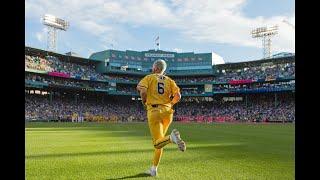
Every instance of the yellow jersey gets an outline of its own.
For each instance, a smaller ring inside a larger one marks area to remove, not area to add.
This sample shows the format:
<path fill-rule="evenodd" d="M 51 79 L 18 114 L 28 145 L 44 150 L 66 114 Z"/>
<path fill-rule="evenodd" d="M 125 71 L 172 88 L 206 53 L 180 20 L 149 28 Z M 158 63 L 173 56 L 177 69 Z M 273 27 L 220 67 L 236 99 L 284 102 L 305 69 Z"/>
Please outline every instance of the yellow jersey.
<path fill-rule="evenodd" d="M 138 86 L 142 87 L 147 89 L 147 94 L 146 105 L 157 105 L 161 104 L 162 105 L 166 105 L 171 107 L 170 102 L 171 102 L 171 98 L 175 93 L 180 92 L 180 88 L 176 85 L 175 81 L 170 78 L 167 76 L 161 74 L 157 74 L 156 73 L 145 76 L 139 83 Z"/>

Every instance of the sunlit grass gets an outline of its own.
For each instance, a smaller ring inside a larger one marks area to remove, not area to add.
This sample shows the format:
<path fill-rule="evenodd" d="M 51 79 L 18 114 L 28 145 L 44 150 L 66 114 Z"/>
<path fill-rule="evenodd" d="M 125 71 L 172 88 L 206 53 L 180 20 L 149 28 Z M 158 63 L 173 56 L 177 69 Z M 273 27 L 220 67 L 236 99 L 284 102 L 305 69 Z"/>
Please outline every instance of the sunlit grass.
<path fill-rule="evenodd" d="M 147 179 L 152 177 L 145 177 L 140 174 L 150 167 L 153 153 L 153 148 L 147 125 L 143 123 L 129 124 L 102 124 L 86 123 L 82 124 L 62 123 L 28 123 L 26 127 L 26 179 L 113 179 L 126 178 Z M 166 146 L 159 167 L 159 179 L 294 179 L 294 125 L 290 124 L 284 125 L 280 124 L 270 125 L 226 124 L 182 124 L 174 123 L 169 130 L 176 128 L 180 131 L 187 144 L 187 151 L 183 153 L 178 151 L 172 143 Z"/>

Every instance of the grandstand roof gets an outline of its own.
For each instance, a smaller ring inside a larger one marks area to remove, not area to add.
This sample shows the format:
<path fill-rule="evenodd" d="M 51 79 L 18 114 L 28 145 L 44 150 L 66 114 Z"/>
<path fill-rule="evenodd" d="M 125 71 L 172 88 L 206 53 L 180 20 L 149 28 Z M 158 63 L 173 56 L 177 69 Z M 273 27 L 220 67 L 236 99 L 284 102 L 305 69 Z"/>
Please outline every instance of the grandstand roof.
<path fill-rule="evenodd" d="M 74 52 L 70 51 L 71 52 L 64 53 L 69 56 L 80 57 L 81 59 L 81 56 Z"/>
<path fill-rule="evenodd" d="M 284 57 L 293 56 L 295 55 L 295 53 L 287 52 L 282 52 L 272 55 L 272 58 Z"/>
<path fill-rule="evenodd" d="M 211 53 L 196 53 L 196 54 L 193 52 L 182 52 L 180 53 L 168 51 L 158 50 L 138 51 L 128 50 L 122 51 L 118 50 L 108 49 L 109 50 L 99 51 L 101 52 L 96 52 L 90 55 L 90 58 L 97 61 L 103 61 L 108 58 L 113 54 L 124 56 L 126 55 L 129 56 L 142 57 L 146 57 L 145 55 L 146 53 L 165 54 L 170 54 L 171 56 L 165 58 L 182 58 L 197 57 L 201 57 L 202 59 L 206 59 L 211 61 Z"/>
<path fill-rule="evenodd" d="M 79 57 L 75 56 L 72 56 L 72 53 L 67 55 L 48 51 L 40 49 L 25 46 L 25 51 L 29 52 L 25 54 L 40 56 L 44 56 L 48 55 L 57 57 L 62 60 L 71 62 L 75 63 L 86 64 L 95 64 L 100 61 L 106 57 L 110 57 L 111 53 L 115 53 L 123 55 L 127 54 L 140 56 L 139 55 L 149 52 L 164 53 L 171 53 L 176 55 L 176 57 L 187 56 L 201 55 L 204 56 L 211 55 L 211 53 L 199 53 L 195 54 L 194 52 L 189 52 L 179 53 L 159 50 L 137 51 L 128 50 L 124 51 L 116 50 L 111 50 L 111 49 L 98 52 L 94 53 L 88 58 Z M 224 68 L 228 69 L 245 67 L 255 65 L 257 65 L 270 62 L 277 63 L 291 62 L 295 60 L 295 55 L 293 54 L 292 56 L 280 57 L 273 58 L 269 59 L 265 59 L 250 61 L 242 62 L 228 63 L 215 65 L 214 64 L 215 68 L 220 69 Z"/>
<path fill-rule="evenodd" d="M 91 60 L 91 59 L 80 57 L 68 55 L 61 54 L 44 50 L 30 47 L 25 46 L 25 52 L 27 52 L 26 54 L 30 55 L 39 56 L 54 56 L 58 58 L 63 61 L 67 61 L 75 63 L 84 64 L 96 64 L 96 61 Z"/>
<path fill-rule="evenodd" d="M 270 62 L 275 63 L 282 63 L 295 61 L 295 55 L 292 56 L 282 57 L 267 59 L 263 59 L 259 60 L 251 61 L 242 62 L 230 63 L 215 65 L 216 68 L 220 69 L 224 68 L 228 69 L 245 67 L 250 66 L 257 65 Z"/>

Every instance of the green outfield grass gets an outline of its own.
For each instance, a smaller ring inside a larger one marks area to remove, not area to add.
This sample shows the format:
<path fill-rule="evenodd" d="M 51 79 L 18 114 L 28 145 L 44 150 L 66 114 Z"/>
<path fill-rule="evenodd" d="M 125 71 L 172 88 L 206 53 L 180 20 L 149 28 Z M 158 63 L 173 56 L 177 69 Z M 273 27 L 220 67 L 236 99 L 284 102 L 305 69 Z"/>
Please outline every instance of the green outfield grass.
<path fill-rule="evenodd" d="M 26 128 L 26 158 L 26 180 L 64 179 L 68 180 L 91 179 L 152 179 L 152 177 L 145 177 L 142 173 L 150 167 L 153 154 L 153 148 L 147 124 L 143 123 L 119 124 L 105 124 L 85 123 L 81 124 L 63 123 L 27 123 Z M 157 179 L 254 179 L 295 179 L 294 144 L 295 128 L 293 124 L 185 124 L 173 123 L 168 131 L 177 128 L 187 144 L 187 152 L 179 152 L 173 143 L 166 146 L 159 166 Z"/>

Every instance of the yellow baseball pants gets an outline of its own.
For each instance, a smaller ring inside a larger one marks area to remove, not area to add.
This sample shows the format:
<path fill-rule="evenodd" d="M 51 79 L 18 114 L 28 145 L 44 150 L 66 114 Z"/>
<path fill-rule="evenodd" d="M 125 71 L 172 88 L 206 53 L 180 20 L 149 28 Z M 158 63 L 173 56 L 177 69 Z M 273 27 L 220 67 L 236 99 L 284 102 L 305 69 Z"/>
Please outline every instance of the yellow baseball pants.
<path fill-rule="evenodd" d="M 157 167 L 159 163 L 163 152 L 163 147 L 168 144 L 172 142 L 170 136 L 165 136 L 166 133 L 173 119 L 173 116 L 174 110 L 169 107 L 160 105 L 158 105 L 158 107 L 151 108 L 147 111 L 148 123 L 150 131 L 153 141 L 154 148 L 155 148 L 154 152 L 153 165 Z"/>

